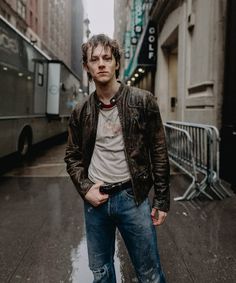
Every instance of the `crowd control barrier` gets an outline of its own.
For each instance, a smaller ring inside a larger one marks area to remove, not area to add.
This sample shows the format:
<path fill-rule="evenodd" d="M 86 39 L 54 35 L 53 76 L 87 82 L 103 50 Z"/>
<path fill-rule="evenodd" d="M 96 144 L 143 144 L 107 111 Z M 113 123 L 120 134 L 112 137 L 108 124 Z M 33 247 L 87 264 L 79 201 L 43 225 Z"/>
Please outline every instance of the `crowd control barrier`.
<path fill-rule="evenodd" d="M 225 187 L 221 183 L 219 176 L 219 144 L 220 140 L 219 133 L 216 127 L 210 125 L 191 123 L 174 121 L 170 121 L 164 124 L 165 128 L 169 155 L 170 159 L 174 164 L 191 177 L 192 181 L 188 188 L 182 196 L 175 198 L 175 200 L 189 200 L 202 194 L 204 194 L 208 199 L 212 200 L 215 194 L 220 200 L 231 195 Z"/>

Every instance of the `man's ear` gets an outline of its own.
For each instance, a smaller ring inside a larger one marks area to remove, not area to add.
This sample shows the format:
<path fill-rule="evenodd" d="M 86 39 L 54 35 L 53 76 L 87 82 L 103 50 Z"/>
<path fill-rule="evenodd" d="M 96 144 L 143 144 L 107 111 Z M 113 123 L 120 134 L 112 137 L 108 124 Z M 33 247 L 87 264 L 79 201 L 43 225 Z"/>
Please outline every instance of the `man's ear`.
<path fill-rule="evenodd" d="M 120 64 L 118 63 L 116 63 L 116 70 L 118 70 L 120 66 Z"/>
<path fill-rule="evenodd" d="M 88 68 L 87 63 L 84 63 L 83 66 L 86 72 L 89 73 L 89 69 Z"/>

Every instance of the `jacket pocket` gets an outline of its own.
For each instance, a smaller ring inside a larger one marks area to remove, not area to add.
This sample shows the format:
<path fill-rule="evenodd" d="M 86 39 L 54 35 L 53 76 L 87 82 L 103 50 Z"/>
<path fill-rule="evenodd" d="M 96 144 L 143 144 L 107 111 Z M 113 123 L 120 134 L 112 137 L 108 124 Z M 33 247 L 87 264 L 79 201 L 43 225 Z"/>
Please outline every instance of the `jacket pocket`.
<path fill-rule="evenodd" d="M 135 176 L 135 178 L 137 181 L 143 183 L 141 182 L 145 182 L 146 183 L 150 178 L 151 180 L 151 176 L 150 173 L 148 169 L 145 169 L 140 172 L 137 172 Z"/>
<path fill-rule="evenodd" d="M 147 197 L 150 190 L 153 184 L 152 176 L 151 173 L 150 169 L 146 169 L 141 171 L 135 174 L 135 182 L 136 190 L 138 191 L 140 199 L 143 199 Z"/>

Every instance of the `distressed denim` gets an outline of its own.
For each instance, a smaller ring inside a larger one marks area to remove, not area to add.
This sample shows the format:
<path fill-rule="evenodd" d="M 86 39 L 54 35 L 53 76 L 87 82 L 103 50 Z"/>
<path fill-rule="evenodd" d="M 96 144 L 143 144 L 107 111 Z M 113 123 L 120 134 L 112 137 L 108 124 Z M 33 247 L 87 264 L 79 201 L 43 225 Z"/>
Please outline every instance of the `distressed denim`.
<path fill-rule="evenodd" d="M 94 283 L 116 283 L 116 278 L 113 260 L 115 248 L 115 235 L 117 227 L 123 238 L 136 272 L 139 282 L 144 283 L 166 283 L 161 267 L 157 246 L 156 231 L 150 216 L 151 208 L 147 198 L 138 206 L 135 205 L 133 193 L 131 188 L 115 194 L 110 197 L 107 202 L 96 208 L 85 201 L 85 219 L 89 262 L 89 266 L 93 273 L 94 277 Z"/>

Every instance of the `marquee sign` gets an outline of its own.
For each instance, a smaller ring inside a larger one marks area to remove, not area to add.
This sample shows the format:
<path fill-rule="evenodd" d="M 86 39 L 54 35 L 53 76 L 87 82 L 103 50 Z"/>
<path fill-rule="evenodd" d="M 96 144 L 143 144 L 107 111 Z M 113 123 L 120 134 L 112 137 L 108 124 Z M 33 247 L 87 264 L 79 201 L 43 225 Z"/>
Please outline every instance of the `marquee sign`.
<path fill-rule="evenodd" d="M 134 0 L 134 9 L 135 13 L 134 18 L 134 31 L 136 34 L 140 34 L 142 33 L 143 21 L 143 1 L 141 0 Z"/>
<path fill-rule="evenodd" d="M 156 28 L 155 24 L 151 21 L 150 21 L 147 27 L 143 40 L 142 45 L 139 52 L 138 59 L 138 65 L 146 65 L 151 66 L 156 64 L 157 40 Z"/>
<path fill-rule="evenodd" d="M 130 31 L 126 31 L 125 34 L 125 53 L 124 55 L 125 59 L 130 59 L 131 53 L 131 35 Z"/>

